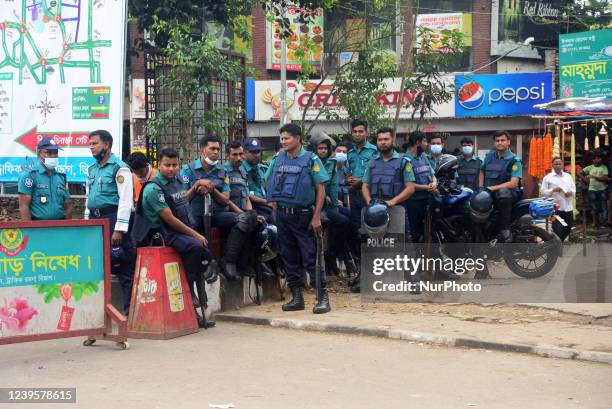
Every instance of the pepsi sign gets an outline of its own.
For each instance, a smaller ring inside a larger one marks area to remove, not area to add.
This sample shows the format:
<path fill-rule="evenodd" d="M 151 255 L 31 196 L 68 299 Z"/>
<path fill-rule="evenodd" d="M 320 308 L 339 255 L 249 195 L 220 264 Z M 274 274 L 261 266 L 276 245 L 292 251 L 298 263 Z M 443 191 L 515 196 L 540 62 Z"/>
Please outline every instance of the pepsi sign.
<path fill-rule="evenodd" d="M 552 72 L 542 72 L 540 73 L 492 74 L 474 75 L 455 75 L 455 117 L 491 116 L 512 116 L 536 114 L 543 112 L 532 106 L 552 101 Z"/>

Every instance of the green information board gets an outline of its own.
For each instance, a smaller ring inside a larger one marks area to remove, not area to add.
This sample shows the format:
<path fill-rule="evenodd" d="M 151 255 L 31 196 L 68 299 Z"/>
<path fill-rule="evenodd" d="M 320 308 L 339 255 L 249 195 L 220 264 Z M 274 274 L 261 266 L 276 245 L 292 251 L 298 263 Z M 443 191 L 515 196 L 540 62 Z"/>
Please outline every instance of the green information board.
<path fill-rule="evenodd" d="M 559 58 L 560 98 L 581 97 L 612 97 L 612 29 L 559 35 Z"/>
<path fill-rule="evenodd" d="M 110 87 L 72 87 L 72 119 L 109 119 L 110 99 Z"/>

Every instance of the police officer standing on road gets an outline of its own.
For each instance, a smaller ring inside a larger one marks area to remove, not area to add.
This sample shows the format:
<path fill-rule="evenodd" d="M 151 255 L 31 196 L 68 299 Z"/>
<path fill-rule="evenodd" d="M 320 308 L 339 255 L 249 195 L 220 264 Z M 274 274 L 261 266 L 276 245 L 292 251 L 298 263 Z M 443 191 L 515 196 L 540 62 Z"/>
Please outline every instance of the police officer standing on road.
<path fill-rule="evenodd" d="M 321 235 L 321 212 L 325 199 L 324 183 L 328 181 L 329 177 L 320 159 L 314 154 L 303 149 L 301 145 L 302 135 L 301 128 L 294 124 L 287 124 L 280 128 L 280 137 L 282 149 L 271 162 L 266 176 L 268 201 L 276 203 L 277 221 L 281 256 L 285 269 L 287 281 L 292 293 L 292 300 L 282 306 L 283 311 L 304 310 L 303 288 L 304 284 L 304 268 L 314 279 L 316 252 L 315 235 Z M 331 310 L 324 271 L 321 275 L 321 287 L 318 303 L 313 309 L 313 313 L 325 313 Z"/>
<path fill-rule="evenodd" d="M 414 131 L 410 135 L 406 145 L 407 149 L 405 155 L 410 161 L 415 180 L 414 192 L 406 202 L 406 208 L 410 231 L 414 243 L 424 242 L 424 226 L 426 215 L 428 200 L 430 194 L 437 194 L 437 185 L 433 170 L 428 157 L 422 150 L 423 142 L 425 135 L 419 131 Z"/>
<path fill-rule="evenodd" d="M 25 170 L 20 176 L 18 186 L 20 215 L 23 220 L 60 220 L 72 218 L 72 207 L 69 193 L 66 186 L 67 182 L 65 174 L 55 171 L 58 163 L 58 154 L 59 146 L 49 137 L 45 135 L 37 145 L 37 151 L 38 163 L 31 169 Z"/>
<path fill-rule="evenodd" d="M 113 257 L 113 273 L 119 277 L 123 293 L 124 313 L 128 315 L 132 289 L 135 261 L 135 253 L 128 230 L 133 203 L 133 177 L 129 167 L 111 152 L 113 142 L 113 138 L 107 130 L 98 130 L 90 133 L 90 150 L 96 161 L 88 170 L 88 177 L 86 186 L 87 194 L 87 202 L 85 213 L 85 219 L 108 219 L 110 224 L 112 253 Z"/>
<path fill-rule="evenodd" d="M 359 231 L 361 224 L 361 216 L 362 210 L 365 205 L 363 197 L 361 192 L 363 175 L 370 159 L 377 151 L 376 146 L 372 144 L 368 141 L 369 135 L 367 122 L 363 120 L 355 120 L 351 124 L 353 146 L 348 153 L 348 164 L 349 172 L 346 178 L 346 183 L 349 187 L 349 197 L 351 209 L 351 221 L 353 232 L 353 245 L 355 254 L 360 255 L 361 245 Z"/>
<path fill-rule="evenodd" d="M 511 139 L 509 134 L 505 131 L 496 131 L 493 136 L 495 145 L 495 149 L 488 152 L 481 166 L 481 170 L 479 180 L 479 186 L 484 187 L 493 193 L 495 200 L 495 206 L 498 210 L 500 215 L 499 220 L 499 237 L 502 242 L 507 242 L 512 239 L 510 228 L 512 207 L 514 203 L 521 199 L 522 195 L 520 185 L 520 181 L 522 177 L 522 164 L 521 159 L 510 150 Z"/>
<path fill-rule="evenodd" d="M 261 143 L 257 138 L 246 138 L 243 143 L 244 155 L 244 160 L 242 166 L 247 176 L 249 198 L 254 209 L 258 214 L 263 216 L 269 220 L 272 214 L 272 204 L 267 202 L 264 181 L 264 177 L 267 171 L 268 167 L 261 163 L 261 154 L 262 150 Z"/>
<path fill-rule="evenodd" d="M 479 183 L 479 177 L 480 169 L 482 165 L 482 161 L 478 158 L 474 156 L 474 142 L 468 138 L 464 138 L 460 141 L 462 148 L 463 156 L 458 159 L 458 177 L 457 181 L 462 185 L 475 191 L 478 189 Z"/>
<path fill-rule="evenodd" d="M 159 151 L 159 173 L 143 186 L 142 197 L 137 205 L 137 213 L 144 218 L 137 217 L 134 223 L 132 235 L 139 242 L 147 245 L 156 234 L 161 233 L 165 242 L 180 254 L 185 268 L 190 290 L 193 294 L 194 284 L 199 277 L 203 269 L 202 261 L 209 261 L 211 257 L 207 247 L 207 239 L 193 228 L 195 224 L 195 219 L 191 213 L 191 208 L 189 200 L 197 194 L 197 189 L 202 186 L 201 180 L 197 182 L 186 192 L 184 184 L 177 178 L 180 168 L 178 154 L 174 149 L 166 148 Z M 140 223 L 144 219 L 147 223 Z M 199 325 L 203 326 L 202 320 Z M 202 298 L 202 294 L 197 294 Z"/>
<path fill-rule="evenodd" d="M 186 184 L 186 188 L 190 189 L 197 181 L 202 180 L 196 191 L 201 194 L 193 197 L 191 201 L 192 212 L 195 217 L 198 231 L 203 233 L 204 223 L 203 225 L 204 202 L 202 194 L 210 193 L 213 199 L 211 225 L 228 232 L 224 256 L 221 260 L 221 266 L 227 279 L 238 281 L 239 277 L 236 264 L 241 250 L 245 241 L 246 237 L 238 227 L 238 214 L 242 212 L 238 207 L 231 205 L 230 196 L 230 183 L 225 169 L 219 161 L 221 140 L 215 136 L 207 136 L 200 139 L 200 157 L 193 162 L 183 165 L 180 175 L 181 180 Z"/>

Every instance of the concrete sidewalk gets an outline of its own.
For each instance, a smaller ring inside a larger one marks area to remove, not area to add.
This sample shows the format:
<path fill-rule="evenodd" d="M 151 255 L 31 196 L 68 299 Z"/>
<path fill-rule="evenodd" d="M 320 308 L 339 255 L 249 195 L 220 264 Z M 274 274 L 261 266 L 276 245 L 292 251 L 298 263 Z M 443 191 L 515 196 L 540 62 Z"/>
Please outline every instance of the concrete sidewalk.
<path fill-rule="evenodd" d="M 314 303 L 313 292 L 307 294 L 306 311 L 285 313 L 281 309 L 281 302 L 271 303 L 216 315 L 217 320 L 323 332 L 363 335 L 456 347 L 480 348 L 533 354 L 541 356 L 583 360 L 612 364 L 612 304 L 535 304 L 529 305 L 499 304 L 425 304 L 421 303 L 399 304 L 380 303 L 372 304 L 361 303 L 359 295 L 340 293 L 331 294 L 332 312 L 322 315 L 311 314 L 311 309 Z"/>

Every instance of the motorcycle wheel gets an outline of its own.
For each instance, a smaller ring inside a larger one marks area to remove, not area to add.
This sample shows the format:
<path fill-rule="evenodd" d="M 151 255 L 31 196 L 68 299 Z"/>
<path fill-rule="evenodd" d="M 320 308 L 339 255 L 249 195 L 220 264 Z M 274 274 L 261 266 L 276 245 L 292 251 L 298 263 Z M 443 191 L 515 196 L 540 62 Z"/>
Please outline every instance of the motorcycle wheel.
<path fill-rule="evenodd" d="M 556 247 L 552 247 L 552 251 L 545 253 L 534 259 L 530 258 L 520 258 L 520 255 L 515 253 L 511 254 L 504 254 L 503 258 L 511 271 L 522 278 L 531 279 L 542 277 L 552 270 L 558 260 L 559 254 Z M 533 235 L 530 241 L 514 241 L 513 244 L 542 244 L 543 242 L 558 241 L 556 237 L 545 230 L 537 226 L 530 225 L 522 228 L 523 231 L 530 230 Z"/>

